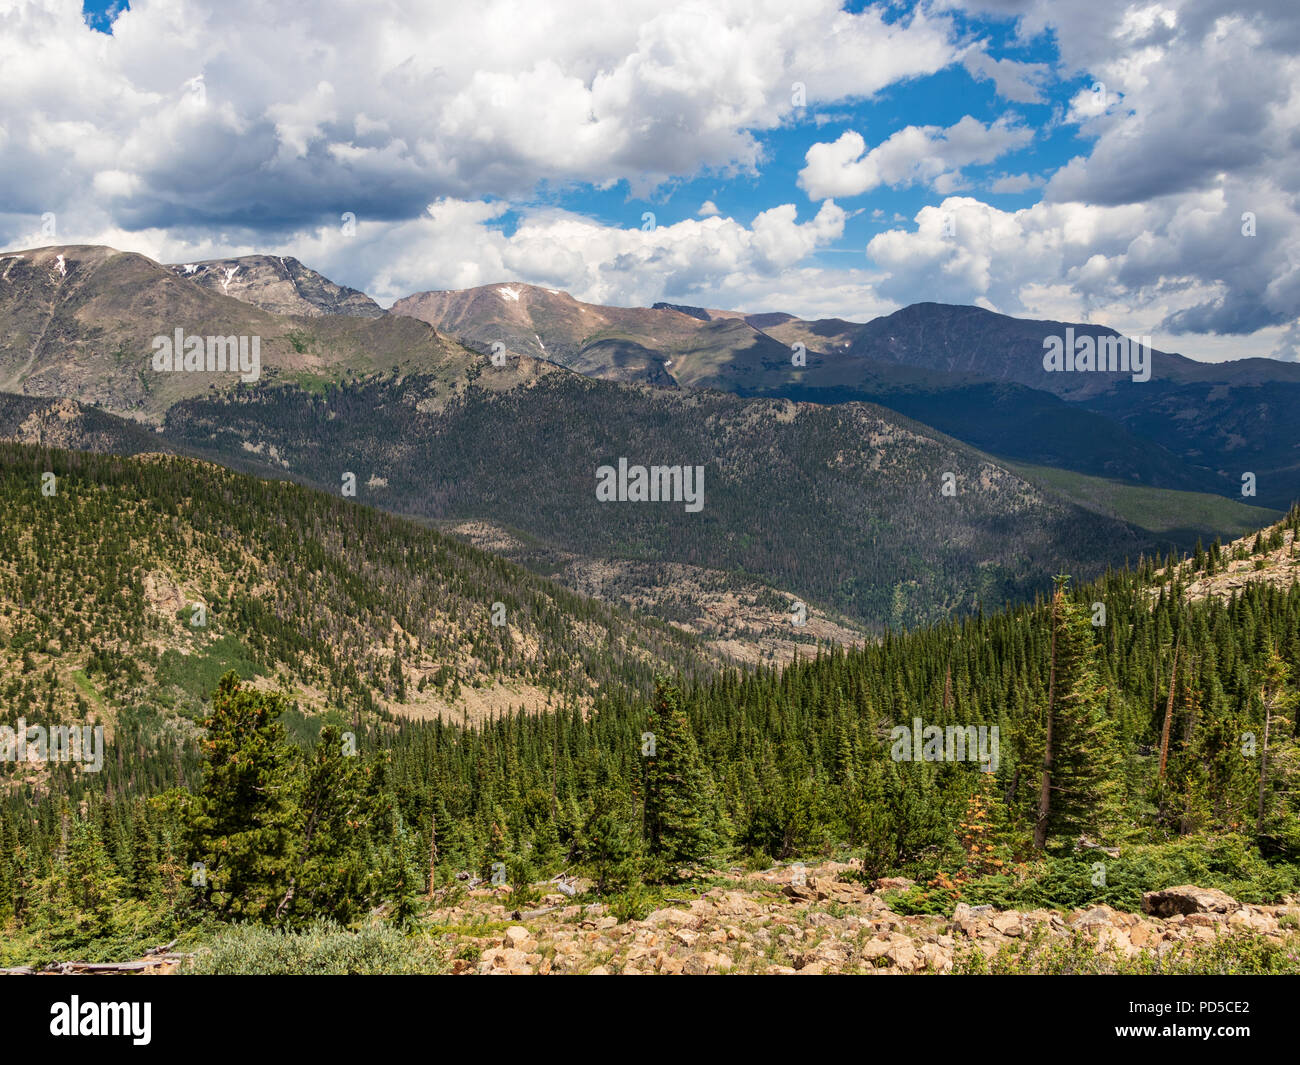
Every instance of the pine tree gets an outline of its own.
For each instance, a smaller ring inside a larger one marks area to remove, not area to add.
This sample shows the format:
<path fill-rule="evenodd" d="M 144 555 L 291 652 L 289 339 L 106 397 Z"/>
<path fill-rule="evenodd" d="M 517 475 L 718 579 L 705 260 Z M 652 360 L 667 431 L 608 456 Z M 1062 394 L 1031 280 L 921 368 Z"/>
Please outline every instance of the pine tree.
<path fill-rule="evenodd" d="M 295 916 L 302 919 L 326 916 L 346 924 L 366 904 L 368 894 L 362 834 L 368 820 L 363 769 L 358 755 L 346 752 L 340 729 L 332 725 L 324 728 L 298 788 L 294 810 L 296 818 L 289 883 L 275 910 L 276 921 Z"/>
<path fill-rule="evenodd" d="M 634 886 L 639 878 L 638 860 L 640 848 L 633 812 L 624 796 L 613 784 L 613 780 L 607 777 L 594 793 L 590 810 L 581 827 L 573 849 L 573 857 L 590 868 L 595 879 L 597 892 L 618 891 Z"/>
<path fill-rule="evenodd" d="M 130 854 L 130 894 L 137 899 L 144 899 L 150 892 L 152 873 L 157 863 L 156 849 L 143 811 L 138 811 L 133 821 Z"/>
<path fill-rule="evenodd" d="M 1260 753 L 1260 774 L 1257 812 L 1258 834 L 1261 846 L 1269 853 L 1293 856 L 1300 852 L 1300 751 L 1294 739 L 1295 715 L 1300 696 L 1291 686 L 1291 670 L 1276 651 L 1271 651 L 1265 663 L 1259 693 L 1264 719 L 1264 730 Z"/>
<path fill-rule="evenodd" d="M 1052 620 L 1053 630 L 1050 692 L 1045 724 L 1047 737 L 1035 845 L 1041 850 L 1049 837 L 1072 835 L 1083 832 L 1102 838 L 1119 818 L 1120 784 L 1120 760 L 1112 723 L 1107 716 L 1106 693 L 1100 682 L 1094 633 L 1086 611 L 1066 595 L 1066 580 L 1059 580 L 1053 597 Z"/>
<path fill-rule="evenodd" d="M 285 709 L 283 696 L 241 687 L 238 675 L 231 670 L 221 678 L 206 719 L 205 764 L 191 823 L 190 842 L 191 860 L 203 862 L 208 902 L 222 918 L 271 919 L 288 885 L 294 809 L 291 802 L 290 749 L 278 719 Z"/>
<path fill-rule="evenodd" d="M 673 865 L 696 859 L 706 854 L 716 841 L 711 820 L 712 804 L 696 741 L 681 705 L 680 694 L 676 687 L 660 680 L 656 685 L 648 729 L 654 739 L 654 753 L 645 757 L 644 827 L 648 855 Z"/>

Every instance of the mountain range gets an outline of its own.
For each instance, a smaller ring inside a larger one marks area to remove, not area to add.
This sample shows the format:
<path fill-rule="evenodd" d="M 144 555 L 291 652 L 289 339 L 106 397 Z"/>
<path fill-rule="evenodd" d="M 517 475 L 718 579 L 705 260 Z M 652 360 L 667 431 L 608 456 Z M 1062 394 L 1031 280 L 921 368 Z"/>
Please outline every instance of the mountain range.
<path fill-rule="evenodd" d="M 1259 360 L 1211 365 L 1153 352 L 1151 380 L 1043 372 L 1043 337 L 1067 330 L 1106 336 L 1098 326 L 1022 321 L 977 309 L 920 304 L 865 324 L 660 304 L 650 308 L 601 307 L 552 290 L 517 284 L 406 296 L 388 311 L 287 257 L 257 256 L 168 266 L 103 247 L 69 246 L 8 253 L 0 262 L 0 392 L 0 429 L 15 440 L 117 451 L 168 450 L 341 493 L 354 484 L 357 500 L 457 529 L 573 586 L 658 614 L 735 650 L 717 590 L 768 603 L 763 629 L 780 645 L 802 608 L 844 640 L 886 626 L 906 627 L 1036 594 L 1051 571 L 1094 574 L 1111 565 L 1266 524 L 1298 492 L 1285 424 L 1300 399 L 1300 368 Z M 706 505 L 698 514 L 676 505 L 599 502 L 596 471 L 620 462 L 702 469 Z M 261 357 L 256 381 L 231 373 L 153 371 L 150 346 L 180 328 L 189 337 L 258 337 Z M 1242 499 L 1240 471 L 1256 474 L 1259 497 Z M 678 597 L 686 573 L 697 595 Z M 1252 416 L 1263 430 L 1239 432 Z"/>
<path fill-rule="evenodd" d="M 782 313 L 748 315 L 661 303 L 647 310 L 584 305 L 564 292 L 514 284 L 412 295 L 396 302 L 389 313 L 417 317 L 481 352 L 500 342 L 509 352 L 549 359 L 586 375 L 671 388 L 701 388 L 829 403 L 859 400 L 880 403 L 989 452 L 1015 460 L 1159 487 L 1241 496 L 1242 473 L 1255 473 L 1258 502 L 1283 508 L 1300 492 L 1300 455 L 1291 428 L 1300 416 L 1300 365 L 1255 358 L 1209 364 L 1156 350 L 1150 351 L 1149 381 L 1118 373 L 1044 371 L 1045 337 L 1118 338 L 1118 332 L 1097 325 L 1016 319 L 975 307 L 920 303 L 861 325 L 839 319 L 807 321 Z"/>
<path fill-rule="evenodd" d="M 639 916 L 674 925 L 684 972 L 736 967 L 702 951 L 692 915 L 647 902 L 677 906 L 724 870 L 856 854 L 824 867 L 860 889 L 790 874 L 780 897 L 872 911 L 880 928 L 946 915 L 923 935 L 952 941 L 951 967 L 977 905 L 1006 939 L 1042 907 L 1146 907 L 1152 893 L 1214 906 L 1265 934 L 1254 944 L 1207 944 L 1186 970 L 1276 971 L 1289 895 L 1300 885 L 1292 668 L 1300 652 L 1300 506 L 1284 516 L 1232 496 L 1230 455 L 1262 455 L 1257 442 L 1220 446 L 1260 390 L 1285 408 L 1290 370 L 1251 365 L 1201 370 L 1152 356 L 1170 378 L 1050 389 L 1025 384 L 1033 339 L 1064 324 L 1023 322 L 927 304 L 863 326 L 676 306 L 602 308 L 516 285 L 402 301 L 438 322 L 390 311 L 278 257 L 174 267 L 99 247 L 28 251 L 0 260 L 0 727 L 98 738 L 99 757 L 0 764 L 0 965 L 146 957 L 169 939 L 222 972 L 271 926 L 316 936 L 314 919 L 394 928 L 393 959 L 435 947 L 452 971 L 544 971 L 524 925 L 485 930 L 479 915 L 585 924 L 593 958 L 637 971 L 611 944 Z M 754 925 L 718 947 L 819 972 L 823 957 Z M 1177 411 L 1208 386 L 1216 399 L 1162 445 L 1141 430 L 1146 395 Z M 846 972 L 880 968 L 877 946 L 847 934 L 817 948 Z M 255 364 L 198 369 L 220 352 L 258 352 Z M 1286 493 L 1286 468 L 1259 464 L 1260 483 Z M 954 350 L 964 320 L 985 361 Z M 891 939 L 885 947 L 914 971 L 917 947 Z M 1094 942 L 1053 946 L 1053 972 L 1068 949 L 1098 958 Z M 1107 933 L 1161 931 L 1116 916 Z M 740 912 L 732 889 L 713 902 Z"/>

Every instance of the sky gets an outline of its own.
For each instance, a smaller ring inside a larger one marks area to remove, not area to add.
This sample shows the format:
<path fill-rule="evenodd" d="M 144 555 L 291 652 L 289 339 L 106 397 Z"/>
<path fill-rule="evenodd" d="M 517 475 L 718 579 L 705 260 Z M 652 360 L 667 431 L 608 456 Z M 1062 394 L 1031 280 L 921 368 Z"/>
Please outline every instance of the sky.
<path fill-rule="evenodd" d="M 0 0 L 0 248 L 95 242 L 174 263 L 252 253 L 288 254 L 385 304 L 412 292 L 518 281 L 565 290 L 586 301 L 632 306 L 668 302 L 865 321 L 922 300 L 974 305 L 1017 316 L 1103 323 L 1195 358 L 1300 357 L 1300 6 L 1294 1 L 965 0 L 839 5 L 833 0 L 503 0 L 453 5 L 407 0 L 325 2 L 137 0 Z"/>

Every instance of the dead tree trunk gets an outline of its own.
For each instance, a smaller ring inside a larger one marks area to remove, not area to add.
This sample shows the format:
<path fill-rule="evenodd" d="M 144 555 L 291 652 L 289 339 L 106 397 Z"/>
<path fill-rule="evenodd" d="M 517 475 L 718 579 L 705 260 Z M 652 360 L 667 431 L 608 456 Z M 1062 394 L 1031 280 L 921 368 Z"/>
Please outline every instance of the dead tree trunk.
<path fill-rule="evenodd" d="M 1170 684 L 1162 730 L 1159 764 L 1158 779 L 1159 784 L 1163 786 L 1165 777 L 1175 694 L 1177 667 L 1181 641 L 1181 634 L 1175 645 L 1171 674 Z"/>
<path fill-rule="evenodd" d="M 1271 711 L 1266 692 L 1264 699 L 1265 718 L 1263 740 L 1261 753 L 1260 780 L 1257 817 L 1257 829 L 1262 828 L 1264 816 L 1267 779 L 1267 761 L 1270 733 Z"/>
<path fill-rule="evenodd" d="M 431 838 L 430 853 L 428 896 L 432 900 L 435 889 L 435 880 L 437 857 L 436 824 L 436 813 L 431 813 L 430 824 L 430 834 Z"/>

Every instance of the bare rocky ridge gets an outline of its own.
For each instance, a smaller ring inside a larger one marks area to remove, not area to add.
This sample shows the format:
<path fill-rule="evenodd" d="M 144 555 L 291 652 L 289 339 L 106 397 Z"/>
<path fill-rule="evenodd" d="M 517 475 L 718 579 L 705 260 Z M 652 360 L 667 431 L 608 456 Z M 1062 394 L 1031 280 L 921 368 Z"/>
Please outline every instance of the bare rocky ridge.
<path fill-rule="evenodd" d="M 480 352 L 491 352 L 495 343 L 503 344 L 506 354 L 545 359 L 598 378 L 676 387 L 675 376 L 668 371 L 674 352 L 697 336 L 704 323 L 695 317 L 674 309 L 624 308 L 582 303 L 567 293 L 524 284 L 497 284 L 460 291 L 421 292 L 395 301 L 390 314 L 418 318 Z"/>
<path fill-rule="evenodd" d="M 1282 546 L 1256 554 L 1251 554 L 1255 538 L 1253 534 L 1226 544 L 1222 549 L 1222 563 L 1212 576 L 1204 569 L 1196 572 L 1193 560 L 1187 560 L 1174 566 L 1184 584 L 1183 597 L 1190 602 L 1213 598 L 1225 600 L 1239 594 L 1251 584 L 1263 583 L 1285 590 L 1300 579 L 1300 546 L 1291 530 L 1282 529 Z M 1166 569 L 1156 570 L 1157 577 L 1170 577 Z M 1149 592 L 1153 597 L 1161 594 L 1158 586 Z M 1239 550 L 1246 554 L 1245 558 L 1232 558 Z"/>
<path fill-rule="evenodd" d="M 241 257 L 170 265 L 171 270 L 201 286 L 277 314 L 305 316 L 339 315 L 372 318 L 382 317 L 385 311 L 364 292 L 337 284 L 290 256 L 250 255 Z"/>

